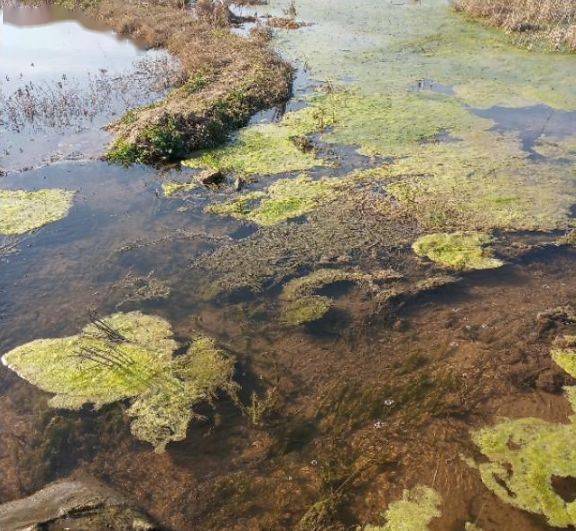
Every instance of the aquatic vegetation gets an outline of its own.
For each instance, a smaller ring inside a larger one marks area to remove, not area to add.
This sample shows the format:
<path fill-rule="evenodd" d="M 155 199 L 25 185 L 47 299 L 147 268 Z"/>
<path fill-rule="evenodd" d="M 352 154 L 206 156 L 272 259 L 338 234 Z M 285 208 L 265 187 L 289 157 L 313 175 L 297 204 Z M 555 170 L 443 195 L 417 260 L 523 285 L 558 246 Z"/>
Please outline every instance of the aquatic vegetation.
<path fill-rule="evenodd" d="M 316 321 L 324 317 L 332 307 L 333 304 L 331 298 L 315 295 L 310 295 L 294 300 L 289 300 L 285 302 L 282 308 L 282 321 L 291 325 L 299 325 Z"/>
<path fill-rule="evenodd" d="M 138 163 L 152 163 L 177 160 L 196 150 L 214 146 L 225 141 L 231 131 L 245 124 L 255 112 L 278 105 L 287 99 L 290 93 L 291 68 L 269 49 L 266 40 L 257 38 L 244 38 L 229 31 L 229 9 L 216 3 L 212 7 L 213 16 L 201 16 L 202 5 L 195 6 L 196 16 L 182 16 L 182 3 L 178 0 L 169 0 L 149 6 L 135 0 L 101 0 L 95 3 L 88 0 L 68 0 L 85 8 L 88 2 L 91 12 L 123 35 L 134 37 L 148 46 L 166 48 L 180 61 L 184 75 L 180 86 L 171 91 L 163 101 L 153 106 L 142 107 L 131 110 L 128 119 L 121 119 L 110 127 L 116 137 L 108 152 L 108 160 L 125 164 Z"/>
<path fill-rule="evenodd" d="M 323 128 L 328 124 L 322 117 L 321 111 L 312 108 L 309 108 L 286 114 L 280 123 L 262 124 L 251 126 L 241 130 L 235 138 L 225 146 L 200 152 L 196 157 L 182 162 L 185 166 L 196 168 L 211 168 L 243 175 L 267 175 L 306 170 L 312 167 L 326 165 L 323 161 L 317 158 L 313 149 L 302 149 L 298 140 L 305 136 Z"/>
<path fill-rule="evenodd" d="M 196 189 L 201 185 L 196 181 L 184 183 L 173 181 L 169 181 L 162 184 L 162 190 L 165 197 L 171 197 L 178 194 L 182 192 L 189 192 Z"/>
<path fill-rule="evenodd" d="M 305 174 L 293 179 L 281 179 L 270 185 L 265 192 L 251 192 L 243 195 L 226 203 L 208 206 L 205 211 L 218 214 L 230 215 L 236 218 L 251 221 L 264 226 L 270 226 L 308 213 L 320 204 L 336 197 L 337 191 L 343 184 L 338 180 L 332 179 L 313 180 Z"/>
<path fill-rule="evenodd" d="M 545 516 L 550 526 L 565 527 L 576 524 L 576 502 L 563 499 L 554 488 L 553 478 L 576 478 L 576 449 L 573 443 L 576 432 L 576 416 L 572 416 L 569 424 L 558 424 L 534 418 L 527 418 L 515 420 L 506 420 L 494 426 L 480 429 L 472 433 L 472 439 L 489 461 L 479 464 L 471 463 L 479 470 L 483 483 L 502 500 L 520 509 Z M 576 338 L 568 336 L 556 342 L 551 354 L 554 361 L 572 376 L 576 376 Z M 574 411 L 576 408 L 576 386 L 565 387 L 566 395 Z"/>
<path fill-rule="evenodd" d="M 424 256 L 441 265 L 458 270 L 477 270 L 498 268 L 504 265 L 502 261 L 493 257 L 492 252 L 489 246 L 493 239 L 487 234 L 468 232 L 458 232 L 449 234 L 441 233 L 426 235 L 419 238 L 413 245 L 414 252 L 420 256 Z"/>
<path fill-rule="evenodd" d="M 16 348 L 2 356 L 2 362 L 20 376 L 44 391 L 55 395 L 48 401 L 51 407 L 76 410 L 89 403 L 97 409 L 104 405 L 127 399 L 133 399 L 127 414 L 135 419 L 130 426 L 135 437 L 153 444 L 156 452 L 163 452 L 168 442 L 185 439 L 188 423 L 194 418 L 193 405 L 212 398 L 219 389 L 231 391 L 233 387 L 232 381 L 233 361 L 217 349 L 212 339 L 204 337 L 195 338 L 184 355 L 173 357 L 178 345 L 172 338 L 172 331 L 168 322 L 158 317 L 145 315 L 139 312 L 113 314 L 103 319 L 95 319 L 77 335 L 63 338 L 36 340 Z"/>
<path fill-rule="evenodd" d="M 572 225 L 570 210 L 576 199 L 576 193 L 572 172 L 560 165 L 543 162 L 539 164 L 536 174 L 527 153 L 523 151 L 518 139 L 477 129 L 463 135 L 461 141 L 456 144 L 446 143 L 423 146 L 405 157 L 382 169 L 381 177 L 394 180 L 386 189 L 426 227 L 433 230 L 488 230 L 496 228 L 507 230 L 552 230 L 564 228 Z"/>
<path fill-rule="evenodd" d="M 459 135 L 472 128 L 489 126 L 489 122 L 473 115 L 455 99 L 449 96 L 432 93 L 411 93 L 396 95 L 375 93 L 368 95 L 353 90 L 342 90 L 314 100 L 311 105 L 324 115 L 330 116 L 333 123 L 329 131 L 322 135 L 322 139 L 328 142 L 358 146 L 360 152 L 367 155 L 400 156 L 410 152 L 422 143 L 437 141 L 443 135 Z"/>
<path fill-rule="evenodd" d="M 57 189 L 46 189 L 31 192 L 19 190 L 0 190 L 0 235 L 20 235 L 66 217 L 71 208 L 75 192 Z"/>
<path fill-rule="evenodd" d="M 383 515 L 386 522 L 383 526 L 379 526 L 369 525 L 364 527 L 364 531 L 425 531 L 429 529 L 430 522 L 441 515 L 439 508 L 442 502 L 440 495 L 433 489 L 425 486 L 417 486 L 410 490 L 405 490 L 401 500 L 390 503 L 388 510 Z"/>

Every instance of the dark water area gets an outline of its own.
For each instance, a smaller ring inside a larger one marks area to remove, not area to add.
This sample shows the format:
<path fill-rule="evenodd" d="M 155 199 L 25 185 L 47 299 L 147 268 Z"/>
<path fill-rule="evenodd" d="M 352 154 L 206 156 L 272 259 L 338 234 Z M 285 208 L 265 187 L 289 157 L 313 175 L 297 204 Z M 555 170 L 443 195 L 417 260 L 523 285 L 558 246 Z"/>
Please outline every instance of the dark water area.
<path fill-rule="evenodd" d="M 545 138 L 562 139 L 576 135 L 576 111 L 557 110 L 545 105 L 538 105 L 530 107 L 516 108 L 496 107 L 485 109 L 474 109 L 474 115 L 493 120 L 495 124 L 493 130 L 502 133 L 517 133 L 520 137 L 524 149 L 536 157 L 540 157 L 533 149 L 538 140 Z"/>

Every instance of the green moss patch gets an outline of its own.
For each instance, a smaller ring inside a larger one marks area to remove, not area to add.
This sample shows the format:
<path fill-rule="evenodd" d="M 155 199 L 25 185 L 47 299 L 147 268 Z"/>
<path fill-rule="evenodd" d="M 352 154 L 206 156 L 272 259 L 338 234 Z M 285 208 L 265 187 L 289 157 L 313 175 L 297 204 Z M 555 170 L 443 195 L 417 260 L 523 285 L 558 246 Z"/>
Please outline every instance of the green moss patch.
<path fill-rule="evenodd" d="M 231 390 L 233 361 L 216 348 L 212 339 L 201 337 L 193 341 L 186 354 L 174 358 L 173 353 L 179 346 L 172 338 L 172 331 L 168 322 L 158 317 L 148 316 L 138 312 L 115 314 L 87 325 L 80 334 L 64 338 L 35 340 L 15 349 L 2 356 L 2 362 L 20 376 L 44 391 L 55 394 L 48 403 L 54 408 L 77 409 L 89 403 L 96 408 L 125 399 L 132 399 L 128 415 L 135 418 L 130 428 L 137 438 L 152 443 L 157 452 L 163 452 L 168 442 L 185 439 L 187 426 L 194 416 L 193 406 L 214 396 L 218 389 Z"/>
<path fill-rule="evenodd" d="M 401 500 L 390 503 L 389 507 L 384 516 L 386 523 L 382 526 L 369 525 L 363 528 L 367 531 L 425 531 L 429 529 L 429 525 L 433 519 L 442 516 L 439 507 L 443 501 L 440 496 L 434 489 L 424 486 L 418 486 L 410 490 L 405 490 Z"/>
<path fill-rule="evenodd" d="M 450 234 L 442 233 L 432 234 L 421 237 L 413 244 L 413 249 L 416 254 L 422 257 L 426 257 L 443 266 L 458 270 L 471 270 L 494 269 L 502 266 L 503 262 L 493 257 L 492 252 L 489 246 L 492 241 L 491 237 L 485 234 L 472 232 L 459 232 Z"/>
<path fill-rule="evenodd" d="M 299 325 L 320 320 L 329 312 L 333 305 L 332 300 L 326 297 L 315 295 L 310 295 L 294 300 L 286 301 L 282 308 L 281 320 L 287 324 L 294 325 Z"/>
<path fill-rule="evenodd" d="M 338 180 L 330 179 L 314 180 L 307 176 L 303 175 L 296 178 L 278 180 L 264 192 L 255 192 L 247 193 L 227 203 L 208 206 L 206 210 L 212 213 L 232 216 L 236 218 L 254 222 L 264 226 L 268 226 L 301 216 L 311 211 L 319 205 L 336 197 L 337 189 L 343 184 Z"/>
<path fill-rule="evenodd" d="M 66 217 L 72 205 L 75 192 L 57 189 L 47 189 L 32 192 L 24 191 L 0 190 L 0 235 L 20 235 Z"/>

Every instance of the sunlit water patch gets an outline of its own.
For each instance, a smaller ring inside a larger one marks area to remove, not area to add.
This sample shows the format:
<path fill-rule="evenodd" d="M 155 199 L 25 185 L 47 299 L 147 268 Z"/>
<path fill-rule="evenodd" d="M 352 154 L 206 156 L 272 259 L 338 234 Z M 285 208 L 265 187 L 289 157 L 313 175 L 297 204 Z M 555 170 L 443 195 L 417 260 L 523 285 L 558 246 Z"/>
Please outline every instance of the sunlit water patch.
<path fill-rule="evenodd" d="M 16 170 L 63 158 L 83 158 L 99 154 L 110 137 L 102 128 L 109 122 L 119 118 L 130 108 L 151 103 L 161 97 L 178 76 L 179 65 L 163 51 L 146 50 L 137 43 L 117 36 L 96 19 L 52 5 L 28 6 L 13 3 L 0 10 L 3 19 L 0 46 L 1 61 L 0 130 L 1 137 L 0 166 L 7 170 Z"/>

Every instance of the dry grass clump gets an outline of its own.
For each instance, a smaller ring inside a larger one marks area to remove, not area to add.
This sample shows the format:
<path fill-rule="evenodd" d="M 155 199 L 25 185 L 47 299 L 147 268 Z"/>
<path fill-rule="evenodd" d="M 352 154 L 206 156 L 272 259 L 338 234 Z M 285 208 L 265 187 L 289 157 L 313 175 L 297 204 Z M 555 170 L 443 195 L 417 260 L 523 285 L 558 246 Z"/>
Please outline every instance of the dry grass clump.
<path fill-rule="evenodd" d="M 180 159 L 194 150 L 212 146 L 223 141 L 230 130 L 245 124 L 253 113 L 284 101 L 290 94 L 291 68 L 270 49 L 264 39 L 256 37 L 244 38 L 229 31 L 232 15 L 227 4 L 216 0 L 200 0 L 192 10 L 180 0 L 163 0 L 152 3 L 136 0 L 99 0 L 92 9 L 120 34 L 134 38 L 148 46 L 165 48 L 180 60 L 186 74 L 186 81 L 159 104 L 134 110 L 113 126 L 118 138 L 108 153 L 111 160 L 124 163 L 139 162 L 151 163 L 160 161 Z"/>
<path fill-rule="evenodd" d="M 523 44 L 532 45 L 539 39 L 545 38 L 554 49 L 576 51 L 576 2 L 572 0 L 456 0 L 455 8 L 476 17 L 484 19 L 492 25 L 502 28 L 511 33 L 517 34 Z"/>

